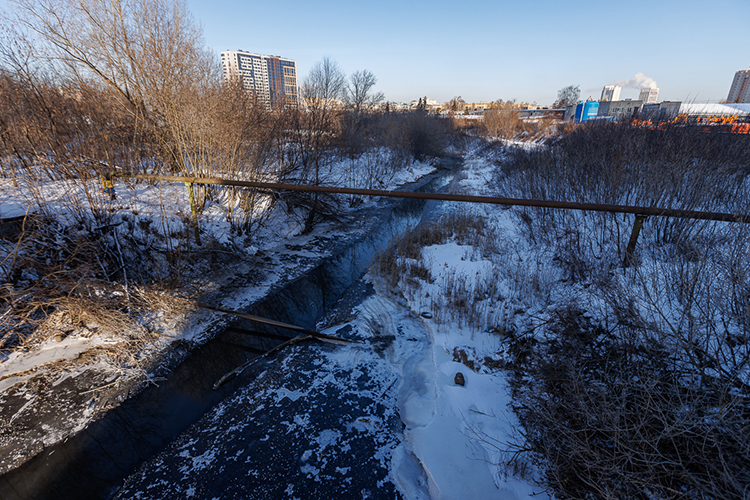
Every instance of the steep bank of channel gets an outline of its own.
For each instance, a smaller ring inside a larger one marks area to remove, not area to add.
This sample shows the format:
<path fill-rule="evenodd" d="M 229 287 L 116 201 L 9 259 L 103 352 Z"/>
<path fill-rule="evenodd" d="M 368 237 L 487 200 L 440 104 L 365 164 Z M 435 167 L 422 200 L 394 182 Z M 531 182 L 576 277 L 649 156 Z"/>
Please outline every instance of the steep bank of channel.
<path fill-rule="evenodd" d="M 250 335 L 254 331 L 289 336 L 289 333 L 262 327 L 244 320 L 236 320 L 211 340 L 193 350 L 161 380 L 120 404 L 67 440 L 47 448 L 19 467 L 0 477 L 0 496 L 4 499 L 108 498 L 137 466 L 154 455 L 219 402 L 257 377 L 259 368 L 250 367 L 240 376 L 214 391 L 213 386 L 225 373 L 255 356 L 254 349 L 267 349 L 281 340 Z M 382 200 L 367 216 L 374 221 L 366 232 L 337 247 L 303 274 L 277 287 L 266 296 L 241 311 L 312 329 L 351 284 L 359 278 L 389 244 L 419 222 L 427 204 L 419 200 Z M 450 158 L 443 162 L 443 168 L 410 189 L 434 193 L 447 185 L 460 163 L 460 159 Z M 313 246 L 304 249 L 312 256 L 316 250 Z"/>

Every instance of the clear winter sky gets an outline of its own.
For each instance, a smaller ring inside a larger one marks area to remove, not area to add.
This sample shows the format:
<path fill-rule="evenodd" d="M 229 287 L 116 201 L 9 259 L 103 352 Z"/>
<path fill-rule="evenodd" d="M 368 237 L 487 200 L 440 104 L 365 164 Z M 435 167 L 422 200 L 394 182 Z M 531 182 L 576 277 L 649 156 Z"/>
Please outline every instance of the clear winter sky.
<path fill-rule="evenodd" d="M 599 98 L 604 85 L 633 78 L 639 72 L 654 80 L 660 89 L 660 100 L 716 101 L 726 99 L 735 71 L 750 68 L 750 0 L 514 0 L 414 1 L 408 0 L 350 1 L 324 0 L 307 1 L 289 0 L 188 0 L 189 9 L 204 28 L 205 43 L 214 51 L 241 50 L 268 55 L 278 55 L 296 60 L 301 82 L 314 63 L 329 55 L 347 74 L 366 68 L 378 77 L 377 90 L 383 91 L 389 101 L 409 101 L 425 95 L 442 103 L 460 94 L 467 102 L 502 99 L 514 99 L 546 105 L 553 103 L 560 88 L 569 85 L 580 85 L 582 97 Z M 638 98 L 638 89 L 623 89 L 622 98 Z"/>
<path fill-rule="evenodd" d="M 313 65 L 326 56 L 337 62 L 346 74 L 367 68 L 379 78 L 376 88 L 392 101 L 411 101 L 425 95 L 442 103 L 460 95 L 469 102 L 503 99 L 552 104 L 560 87 L 579 84 L 582 97 L 600 98 L 602 86 L 631 79 L 640 73 L 655 81 L 660 90 L 659 100 L 717 101 L 726 98 L 735 72 L 750 67 L 750 0 L 636 0 L 615 2 L 610 0 L 389 0 L 371 1 L 307 0 L 185 0 L 193 16 L 203 27 L 206 46 L 216 52 L 239 49 L 266 55 L 278 55 L 296 60 L 301 83 Z M 637 98 L 639 90 L 623 88 L 621 98 Z M 0 8 L 7 9 L 8 0 L 0 0 Z"/>

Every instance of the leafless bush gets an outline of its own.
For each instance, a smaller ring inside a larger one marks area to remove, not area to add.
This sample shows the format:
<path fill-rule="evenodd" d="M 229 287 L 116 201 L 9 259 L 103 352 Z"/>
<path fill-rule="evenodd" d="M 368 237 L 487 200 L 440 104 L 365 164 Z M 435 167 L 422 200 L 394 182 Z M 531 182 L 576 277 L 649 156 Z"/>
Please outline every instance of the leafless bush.
<path fill-rule="evenodd" d="M 506 139 L 511 139 L 515 137 L 518 132 L 522 130 L 522 122 L 519 116 L 518 110 L 514 102 L 503 102 L 500 100 L 491 107 L 483 112 L 482 125 L 488 135 L 492 137 L 500 137 Z"/>
<path fill-rule="evenodd" d="M 124 210 L 122 189 L 116 201 L 101 192 L 101 179 L 113 170 L 137 173 L 180 173 L 198 176 L 227 176 L 244 179 L 276 180 L 287 115 L 270 113 L 235 82 L 222 82 L 215 57 L 203 49 L 200 34 L 181 1 L 141 0 L 134 2 L 41 2 L 26 0 L 16 3 L 0 34 L 0 175 L 12 179 L 33 213 L 21 232 L 10 241 L 0 241 L 1 270 L 5 283 L 2 291 L 1 332 L 15 334 L 14 345 L 23 344 L 52 311 L 68 310 L 72 319 L 87 318 L 117 333 L 136 324 L 142 287 L 154 290 L 181 287 L 205 274 L 198 271 L 216 263 L 226 253 L 207 237 L 202 247 L 194 248 L 191 214 L 181 214 L 171 198 L 161 198 L 161 217 L 140 219 Z M 233 230 L 250 238 L 275 200 L 268 194 L 222 187 L 196 188 L 199 211 L 208 199 L 224 205 Z"/>
<path fill-rule="evenodd" d="M 64 1 L 53 4 L 31 0 L 19 1 L 7 21 L 0 44 L 0 87 L 0 151 L 4 175 L 18 179 L 20 173 L 26 183 L 67 180 L 80 184 L 70 201 L 75 205 L 75 197 L 87 200 L 78 204 L 96 224 L 106 223 L 108 208 L 99 195 L 98 183 L 111 169 L 137 173 L 181 173 L 197 176 L 225 176 L 271 180 L 286 118 L 268 112 L 236 82 L 222 83 L 217 59 L 203 48 L 199 30 L 180 1 L 142 0 L 121 5 L 108 2 L 85 4 Z M 267 197 L 237 190 L 196 186 L 199 211 L 210 197 L 226 201 L 233 227 L 241 234 L 251 232 L 269 204 Z M 35 201 L 43 211 L 45 200 L 40 194 Z"/>
<path fill-rule="evenodd" d="M 430 309 L 437 324 L 444 324 L 452 322 L 474 328 L 505 328 L 507 315 L 501 305 L 496 306 L 499 297 L 498 286 L 504 279 L 500 266 L 487 260 L 488 272 L 478 276 L 467 276 L 446 270 L 440 277 L 434 276 L 430 270 L 432 263 L 426 262 L 423 253 L 423 248 L 452 241 L 466 246 L 468 259 L 488 259 L 497 255 L 497 235 L 481 215 L 467 211 L 456 210 L 445 213 L 432 223 L 420 225 L 384 252 L 378 262 L 378 271 L 392 287 L 400 287 L 403 292 L 416 302 Z M 433 296 L 422 294 L 421 283 L 433 283 L 439 279 L 441 293 Z"/>
<path fill-rule="evenodd" d="M 415 160 L 419 161 L 429 157 L 437 157 L 443 154 L 445 146 L 445 139 L 449 130 L 448 125 L 443 122 L 439 118 L 435 118 L 420 112 L 406 114 L 406 126 L 407 142 L 410 152 Z"/>
<path fill-rule="evenodd" d="M 60 298 L 73 296 L 80 291 L 82 282 L 96 277 L 101 271 L 96 264 L 105 265 L 107 258 L 100 254 L 101 249 L 88 238 L 68 232 L 53 220 L 28 215 L 22 222 L 17 233 L 13 235 L 6 235 L 7 240 L 0 240 L 0 245 L 3 251 L 2 271 L 5 284 L 0 295 L 4 302 L 5 332 L 23 332 L 21 341 L 36 329 L 39 323 L 47 314 L 55 309 L 55 301 Z"/>
<path fill-rule="evenodd" d="M 509 350 L 526 354 L 508 359 L 517 374 L 513 384 L 515 408 L 525 428 L 523 448 L 537 453 L 546 474 L 546 479 L 560 498 L 745 498 L 750 484 L 749 394 L 747 386 L 738 386 L 719 379 L 697 379 L 691 367 L 683 364 L 654 336 L 636 327 L 613 331 L 591 323 L 578 309 L 560 309 L 545 337 L 531 350 L 525 349 L 524 336 L 514 337 Z"/>
<path fill-rule="evenodd" d="M 750 279 L 745 261 L 750 238 L 744 225 L 683 219 L 649 218 L 640 235 L 637 264 L 622 270 L 623 249 L 630 236 L 632 216 L 539 209 L 515 210 L 522 233 L 539 254 L 549 253 L 566 280 L 587 290 L 588 306 L 600 314 L 602 324 L 594 324 L 580 309 L 561 306 L 537 332 L 515 338 L 507 360 L 516 374 L 516 407 L 526 432 L 519 449 L 534 450 L 555 492 L 564 498 L 745 498 L 750 490 L 750 450 L 746 437 L 749 426 L 750 352 L 747 291 Z M 521 152 L 506 166 L 499 182 L 503 194 L 529 198 L 747 213 L 747 137 L 708 133 L 687 126 L 659 130 L 613 125 L 576 128 L 552 146 Z M 540 344 L 527 350 L 529 339 Z"/>
<path fill-rule="evenodd" d="M 345 167 L 343 177 L 337 180 L 337 184 L 352 188 L 375 189 L 383 189 L 387 187 L 397 173 L 407 165 L 407 158 L 398 152 L 385 148 L 372 148 L 354 157 L 342 160 L 348 163 Z"/>
<path fill-rule="evenodd" d="M 439 157 L 444 153 L 448 138 L 452 131 L 450 121 L 430 115 L 423 111 L 395 113 L 382 113 L 374 116 L 371 123 L 371 132 L 374 144 L 384 146 L 401 153 L 410 159 L 420 161 L 430 157 Z"/>
<path fill-rule="evenodd" d="M 184 309 L 180 295 L 188 292 L 185 281 L 200 283 L 202 268 L 185 265 L 192 260 L 210 262 L 210 255 L 219 255 L 208 240 L 201 251 L 206 252 L 200 260 L 181 255 L 181 247 L 160 247 L 166 242 L 173 241 L 169 235 L 161 235 L 157 238 L 142 240 L 143 231 L 136 232 L 131 219 L 90 229 L 67 225 L 49 217 L 29 215 L 12 223 L 3 224 L 0 239 L 0 271 L 4 284 L 0 289 L 0 340 L 3 348 L 13 348 L 32 340 L 38 328 L 56 311 L 66 311 L 72 324 L 95 324 L 101 331 L 119 338 L 142 341 L 149 338 L 136 318 L 158 309 L 177 314 Z M 174 293 L 177 286 L 181 288 L 181 293 Z"/>
<path fill-rule="evenodd" d="M 551 147 L 517 151 L 513 161 L 505 165 L 499 187 L 503 192 L 524 195 L 531 198 L 642 206 L 654 206 L 712 211 L 726 210 L 731 211 L 747 172 L 749 138 L 742 135 L 707 133 L 693 127 L 677 126 L 659 130 L 616 124 L 579 127 L 564 136 Z"/>
<path fill-rule="evenodd" d="M 578 127 L 551 146 L 516 152 L 513 160 L 503 165 L 498 184 L 499 192 L 510 197 L 680 209 L 743 213 L 747 178 L 748 138 L 740 135 L 706 133 L 692 127 L 678 127 L 656 130 L 615 124 L 603 126 Z M 529 239 L 559 246 L 558 257 L 561 262 L 574 262 L 577 254 L 589 269 L 599 267 L 603 261 L 609 266 L 622 259 L 632 226 L 632 216 L 588 213 L 543 209 L 523 209 L 520 221 L 528 228 Z M 685 242 L 702 238 L 700 234 L 707 226 L 688 219 L 655 217 L 648 220 L 648 230 L 653 232 L 660 244 L 673 244 L 685 247 Z"/>

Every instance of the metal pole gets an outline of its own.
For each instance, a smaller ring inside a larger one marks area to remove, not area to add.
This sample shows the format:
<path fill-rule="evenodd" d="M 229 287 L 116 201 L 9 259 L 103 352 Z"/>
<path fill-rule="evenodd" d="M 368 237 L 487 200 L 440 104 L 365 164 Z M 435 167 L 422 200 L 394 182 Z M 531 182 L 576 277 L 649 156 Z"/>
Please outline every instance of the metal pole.
<path fill-rule="evenodd" d="M 637 215 L 671 217 L 744 223 L 750 223 L 750 215 L 707 212 L 653 207 L 646 207 L 536 200 L 449 194 L 376 190 L 320 186 L 312 186 L 291 184 L 233 180 L 216 178 L 198 178 L 190 177 L 119 173 L 113 172 L 114 177 L 214 185 L 234 186 L 264 190 L 282 190 L 306 192 L 321 192 L 325 193 L 430 200 L 493 204 L 509 206 L 522 206 L 618 213 L 627 213 Z"/>
<path fill-rule="evenodd" d="M 626 268 L 631 266 L 634 262 L 634 253 L 640 231 L 645 220 L 646 216 L 639 214 L 636 216 L 630 239 L 625 253 L 625 258 L 622 266 Z"/>
<path fill-rule="evenodd" d="M 286 323 L 257 316 L 226 309 L 198 302 L 188 301 L 195 306 L 231 315 L 256 322 L 286 329 L 305 335 L 307 335 L 321 341 L 334 344 L 343 345 L 347 345 L 360 342 L 357 341 L 344 339 Z"/>

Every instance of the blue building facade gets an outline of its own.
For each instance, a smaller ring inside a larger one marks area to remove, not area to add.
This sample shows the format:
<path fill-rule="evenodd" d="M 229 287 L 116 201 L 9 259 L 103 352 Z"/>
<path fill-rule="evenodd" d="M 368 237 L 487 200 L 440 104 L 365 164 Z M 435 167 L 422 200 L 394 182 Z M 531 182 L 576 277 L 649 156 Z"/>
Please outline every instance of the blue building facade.
<path fill-rule="evenodd" d="M 597 117 L 599 108 L 599 103 L 596 101 L 590 100 L 579 102 L 576 106 L 574 117 L 574 123 L 580 123 Z"/>

